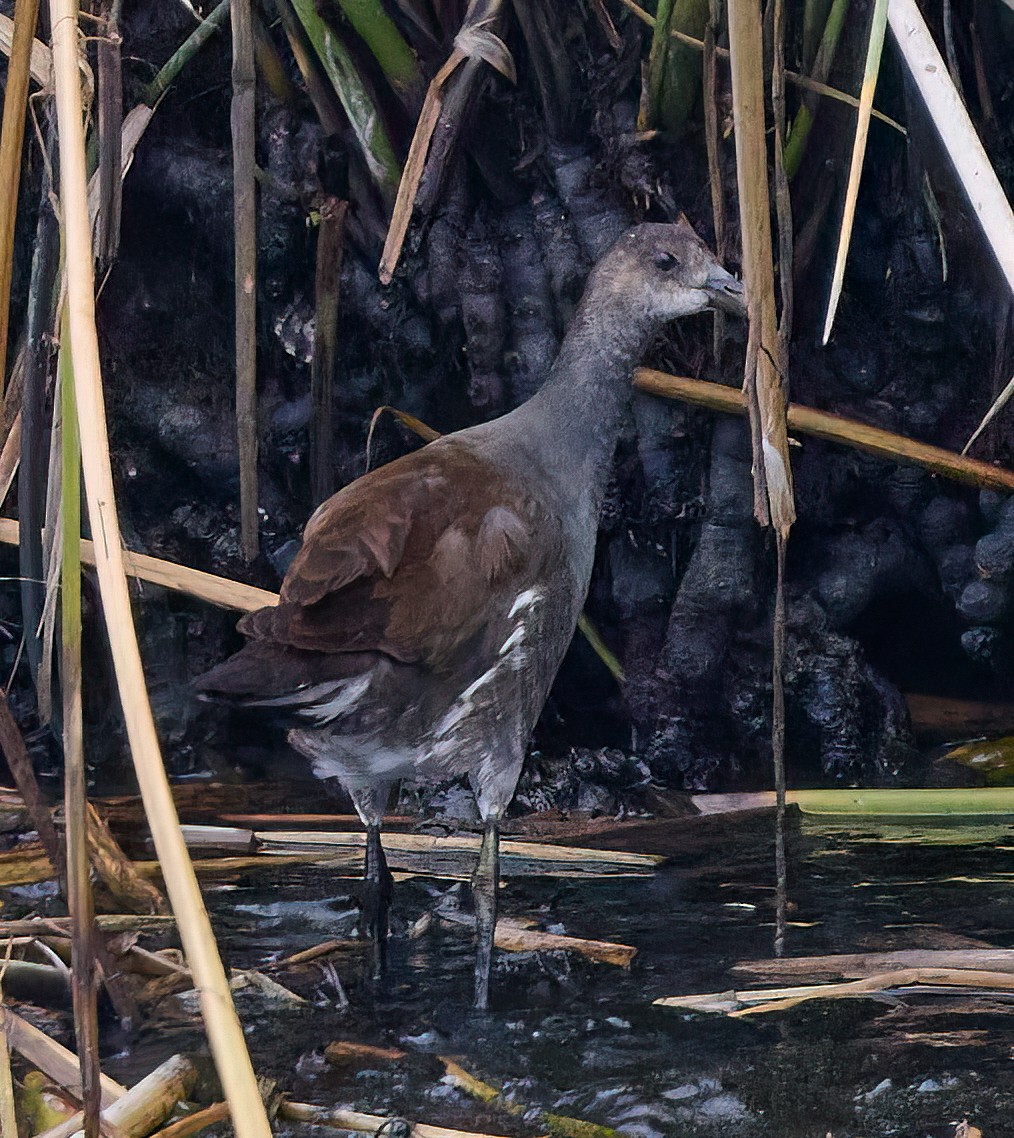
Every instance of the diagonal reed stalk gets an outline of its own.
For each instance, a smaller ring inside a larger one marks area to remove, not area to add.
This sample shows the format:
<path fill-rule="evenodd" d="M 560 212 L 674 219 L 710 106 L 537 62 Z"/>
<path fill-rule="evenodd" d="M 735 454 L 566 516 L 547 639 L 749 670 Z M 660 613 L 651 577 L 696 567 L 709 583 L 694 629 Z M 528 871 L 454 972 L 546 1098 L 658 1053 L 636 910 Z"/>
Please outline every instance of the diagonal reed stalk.
<path fill-rule="evenodd" d="M 321 17 L 313 0 L 286 0 L 297 16 L 319 62 L 339 99 L 359 144 L 371 177 L 388 207 L 394 203 L 401 171 L 379 107 L 359 73 L 354 60 L 342 40 Z"/>
<path fill-rule="evenodd" d="M 68 282 L 67 306 L 88 513 L 93 532 L 101 596 L 130 747 L 141 792 L 188 961 L 196 980 L 212 1052 L 239 1138 L 268 1138 L 270 1131 L 242 1031 L 179 824 L 162 761 L 130 609 L 108 446 L 95 322 L 94 290 L 81 93 L 78 72 L 78 12 L 74 0 L 50 0 L 60 152 L 60 180 Z"/>
<path fill-rule="evenodd" d="M 845 269 L 850 243 L 874 96 L 887 24 L 889 0 L 875 0 L 871 23 L 864 76 L 860 97 L 855 136 L 830 294 L 822 336 L 822 343 L 826 345 L 829 341 L 843 285 Z"/>
<path fill-rule="evenodd" d="M 418 109 L 426 85 L 416 57 L 379 0 L 336 0 L 339 6 L 353 28 L 373 54 L 392 89 L 406 109 L 413 112 Z"/>
<path fill-rule="evenodd" d="M 972 211 L 1009 289 L 1014 293 L 1014 211 L 980 140 L 959 93 L 953 83 L 919 9 L 912 0 L 889 0 L 888 19 L 894 40 L 943 146 L 953 165 Z M 963 449 L 964 454 L 1014 393 L 1013 377 L 996 399 Z"/>
<path fill-rule="evenodd" d="M 152 107 L 166 92 L 178 76 L 182 69 L 215 33 L 220 30 L 229 16 L 230 0 L 220 0 L 219 4 L 201 21 L 188 38 L 163 66 L 144 92 L 143 102 Z"/>

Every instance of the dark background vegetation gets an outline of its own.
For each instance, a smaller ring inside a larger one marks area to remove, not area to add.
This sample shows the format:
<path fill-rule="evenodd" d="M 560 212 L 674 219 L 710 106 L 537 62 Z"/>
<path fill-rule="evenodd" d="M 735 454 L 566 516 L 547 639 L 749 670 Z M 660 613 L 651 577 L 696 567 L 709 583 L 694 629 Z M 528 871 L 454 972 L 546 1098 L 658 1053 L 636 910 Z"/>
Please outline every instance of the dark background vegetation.
<path fill-rule="evenodd" d="M 258 253 L 261 555 L 250 565 L 239 556 L 237 459 L 233 413 L 233 269 L 229 33 L 217 34 L 160 103 L 124 185 L 122 246 L 100 294 L 99 326 L 122 525 L 133 548 L 275 589 L 313 505 L 308 462 L 316 208 L 326 195 L 352 199 L 343 270 L 333 449 L 338 486 L 365 471 L 365 439 L 373 410 L 390 403 L 444 432 L 500 413 L 530 395 L 547 371 L 592 262 L 629 223 L 686 215 L 708 241 L 714 239 L 700 100 L 681 134 L 638 135 L 635 122 L 650 31 L 619 4 L 605 0 L 623 43 L 611 47 L 591 4 L 538 4 L 537 35 L 505 11 L 504 36 L 518 69 L 516 87 L 488 68 L 443 179 L 418 209 L 397 276 L 388 288 L 376 279 L 384 218 L 350 131 L 327 134 L 307 96 L 270 3 L 260 13 L 293 86 L 286 102 L 258 83 Z M 744 423 L 637 395 L 603 517 L 588 614 L 627 672 L 620 686 L 580 635 L 568 655 L 537 734 L 544 755 L 611 746 L 636 754 L 657 782 L 678 787 L 768 783 L 773 548 L 752 519 L 749 442 Z M 1014 503 L 829 444 L 804 439 L 794 453 L 799 520 L 789 545 L 787 694 L 790 779 L 880 780 L 914 770 L 913 738 L 902 692 L 1002 700 L 1012 671 Z M 908 126 L 908 137 L 873 122 L 842 306 L 830 346 L 818 347 L 854 121 L 851 109 L 825 99 L 794 190 L 796 319 L 788 376 L 793 399 L 959 450 L 1013 369 L 1011 302 L 888 42 L 876 105 Z M 237 647 L 233 615 L 145 585 L 135 607 L 168 764 L 177 773 L 267 764 L 284 745 L 258 725 L 194 705 L 188 680 Z M 953 4 L 957 59 L 968 105 L 1006 187 L 1014 180 L 1014 13 L 995 0 Z M 121 19 L 126 107 L 195 25 L 183 3 L 126 2 Z M 738 384 L 744 332 L 732 326 L 716 361 L 710 316 L 682 322 L 646 361 L 675 373 Z M 110 776 L 120 769 L 119 717 L 92 591 L 86 669 L 93 758 Z M 389 5 L 429 78 L 448 55 L 464 4 Z M 376 90 L 401 158 L 414 129 L 334 4 L 317 5 L 351 45 Z M 853 2 L 830 83 L 858 91 L 870 11 Z M 728 267 L 737 269 L 738 242 L 732 134 L 722 141 Z M 374 463 L 419 444 L 387 418 L 374 436 Z M 977 456 L 1012 463 L 1008 414 L 977 443 Z M 35 218 L 23 212 L 14 305 L 23 304 Z M 18 590 L 7 585 L 1 601 L 13 638 L 20 634 Z M 32 140 L 26 195 L 37 201 L 43 164 Z M 787 65 L 799 66 L 799 11 L 791 7 Z M 731 127 L 727 71 L 720 63 L 721 125 Z M 21 681 L 16 708 L 31 729 L 33 694 Z M 403 13 L 427 10 L 426 35 Z"/>

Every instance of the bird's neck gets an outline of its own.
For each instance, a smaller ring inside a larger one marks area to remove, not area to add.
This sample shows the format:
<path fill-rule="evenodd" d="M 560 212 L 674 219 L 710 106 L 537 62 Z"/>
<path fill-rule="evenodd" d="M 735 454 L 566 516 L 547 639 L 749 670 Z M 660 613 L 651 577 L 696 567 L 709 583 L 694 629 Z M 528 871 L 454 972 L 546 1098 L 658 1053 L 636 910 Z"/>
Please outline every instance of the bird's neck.
<path fill-rule="evenodd" d="M 622 320 L 611 312 L 586 303 L 578 309 L 546 384 L 516 412 L 530 441 L 539 454 L 549 457 L 551 470 L 583 496 L 590 494 L 589 506 L 598 511 L 611 471 L 611 461 L 630 401 L 632 372 L 645 353 L 656 330 L 656 321 L 627 313 Z"/>

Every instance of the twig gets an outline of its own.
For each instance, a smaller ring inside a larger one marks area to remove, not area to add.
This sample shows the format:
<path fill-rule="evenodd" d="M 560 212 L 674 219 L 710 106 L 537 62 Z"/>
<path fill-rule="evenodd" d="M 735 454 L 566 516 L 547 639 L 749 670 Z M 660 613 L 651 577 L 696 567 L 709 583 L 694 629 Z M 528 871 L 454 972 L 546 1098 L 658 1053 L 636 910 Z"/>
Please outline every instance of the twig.
<path fill-rule="evenodd" d="M 660 998 L 652 1002 L 658 1006 L 722 1013 L 732 1018 L 786 1010 L 811 999 L 838 999 L 879 994 L 886 991 L 915 986 L 928 990 L 932 987 L 942 988 L 946 994 L 953 994 L 955 990 L 970 988 L 992 991 L 1014 991 L 1014 978 L 1011 974 L 977 970 L 957 970 L 934 968 L 908 968 L 868 976 L 860 980 L 841 983 L 808 985 L 777 989 L 753 989 Z"/>

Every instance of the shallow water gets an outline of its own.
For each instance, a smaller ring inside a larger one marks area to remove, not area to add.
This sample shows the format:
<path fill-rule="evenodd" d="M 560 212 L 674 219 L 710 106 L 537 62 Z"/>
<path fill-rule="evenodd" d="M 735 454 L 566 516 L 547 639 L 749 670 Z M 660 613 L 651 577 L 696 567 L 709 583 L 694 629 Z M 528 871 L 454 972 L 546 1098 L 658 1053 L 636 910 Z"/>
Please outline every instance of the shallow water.
<path fill-rule="evenodd" d="M 989 1138 L 1014 1135 L 1014 1005 L 1000 996 L 821 1000 L 776 1013 L 736 1019 L 652 1007 L 655 997 L 764 985 L 727 970 L 736 961 L 770 957 L 773 936 L 772 819 L 754 816 L 739 820 L 681 820 L 666 825 L 663 847 L 678 851 L 652 878 L 580 881 L 534 878 L 508 880 L 502 892 L 504 915 L 536 917 L 542 928 L 635 945 L 639 953 L 629 971 L 563 954 L 498 954 L 492 1013 L 479 1017 L 470 1010 L 472 950 L 467 930 L 439 926 L 410 941 L 406 929 L 456 885 L 422 878 L 398 882 L 389 975 L 379 984 L 369 979 L 369 951 L 351 950 L 277 978 L 311 1002 L 297 1010 L 270 1005 L 260 992 L 239 999 L 259 1071 L 273 1075 L 293 1099 L 494 1134 L 546 1134 L 546 1111 L 583 1119 L 641 1138 L 676 1135 L 800 1138 L 949 1135 L 965 1116 Z M 796 818 L 790 822 L 790 922 L 787 955 L 967 946 L 966 937 L 1001 947 L 1014 947 L 1014 827 L 826 825 Z M 330 878 L 325 870 L 284 870 L 207 893 L 229 964 L 253 968 L 332 936 L 354 936 L 355 914 L 348 880 Z M 109 1073 L 130 1082 L 173 1049 L 201 1046 L 188 1028 L 149 1027 L 130 1052 L 104 1064 Z M 521 1113 L 481 1103 L 445 1082 L 438 1056 L 452 1056 L 473 1075 L 500 1087 Z M 324 1062 L 321 1051 L 334 1038 L 404 1049 L 402 1060 L 339 1068 Z M 346 1010 L 336 1006 L 335 974 L 349 1002 Z M 287 1133 L 308 1133 L 310 1128 L 290 1124 Z"/>

